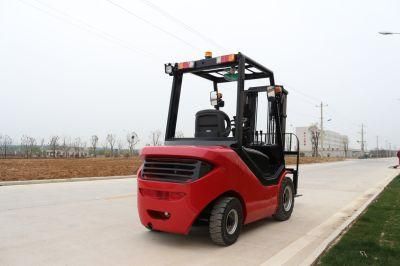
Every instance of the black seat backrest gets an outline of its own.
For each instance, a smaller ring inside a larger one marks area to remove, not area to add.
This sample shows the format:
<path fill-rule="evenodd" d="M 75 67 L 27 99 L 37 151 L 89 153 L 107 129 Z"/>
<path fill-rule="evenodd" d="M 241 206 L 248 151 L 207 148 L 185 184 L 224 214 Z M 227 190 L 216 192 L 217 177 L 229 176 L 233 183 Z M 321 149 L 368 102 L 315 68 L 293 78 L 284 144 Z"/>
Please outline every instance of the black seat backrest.
<path fill-rule="evenodd" d="M 211 109 L 203 110 L 196 113 L 195 132 L 195 137 L 224 137 L 226 127 L 225 123 L 225 119 L 226 115 L 225 113 L 219 110 Z"/>
<path fill-rule="evenodd" d="M 283 159 L 284 157 L 282 148 L 279 145 L 275 144 L 271 144 L 273 145 L 257 146 L 251 146 L 251 148 L 259 151 L 267 155 L 270 159 L 273 164 L 279 165 L 283 163 Z"/>
<path fill-rule="evenodd" d="M 274 171 L 274 166 L 272 163 L 270 157 L 265 154 L 257 150 L 243 147 L 243 149 L 247 154 L 251 160 L 261 172 L 263 176 L 266 175 L 272 175 Z"/>

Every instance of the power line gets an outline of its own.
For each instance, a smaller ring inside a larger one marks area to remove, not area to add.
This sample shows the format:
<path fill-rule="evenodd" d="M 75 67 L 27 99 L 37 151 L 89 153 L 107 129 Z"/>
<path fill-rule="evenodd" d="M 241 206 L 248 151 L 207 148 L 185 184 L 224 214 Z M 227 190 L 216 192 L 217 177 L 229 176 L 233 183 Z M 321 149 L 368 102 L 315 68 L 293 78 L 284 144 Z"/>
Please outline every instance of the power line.
<path fill-rule="evenodd" d="M 171 14 L 163 9 L 152 2 L 147 0 L 141 0 L 142 2 L 151 8 L 155 10 L 161 14 L 165 17 L 176 23 L 180 25 L 190 32 L 196 35 L 205 41 L 212 44 L 216 47 L 222 50 L 228 50 L 222 46 L 215 41 L 211 38 L 203 34 L 176 17 Z"/>
<path fill-rule="evenodd" d="M 320 102 L 318 101 L 322 100 L 315 97 L 305 93 L 299 90 L 295 89 L 294 90 L 291 86 L 291 90 L 299 94 L 300 94 L 305 97 L 313 101 Z"/>
<path fill-rule="evenodd" d="M 110 0 L 104 0 L 111 4 L 126 12 L 126 13 L 131 15 L 149 25 L 168 35 L 194 49 L 197 50 L 201 51 L 201 49 L 183 39 L 171 32 L 166 30 L 163 28 L 140 16 L 128 9 Z"/>
<path fill-rule="evenodd" d="M 316 103 L 321 101 L 315 97 L 300 91 L 291 87 L 290 90 L 293 91 L 298 94 L 302 95 L 304 98 L 303 100 L 307 102 L 308 103 L 315 105 Z M 358 123 L 355 123 L 349 120 L 343 116 L 339 114 L 340 113 L 334 110 L 336 109 L 331 107 L 333 106 L 330 106 L 330 110 L 335 111 L 335 116 L 338 116 L 342 119 L 340 120 L 347 122 L 349 125 L 359 128 L 355 125 Z M 305 100 L 306 98 L 307 100 L 307 101 Z"/>
<path fill-rule="evenodd" d="M 287 86 L 290 87 L 290 91 L 291 91 L 299 95 L 300 96 L 302 96 L 304 101 L 306 101 L 314 106 L 316 104 L 318 104 L 321 100 L 314 96 L 308 95 L 310 94 L 305 93 L 298 89 L 294 89 L 293 87 L 295 86 L 289 86 L 291 85 Z"/>
<path fill-rule="evenodd" d="M 354 122 L 347 119 L 347 116 L 345 119 L 345 116 L 336 111 L 335 116 L 339 116 L 342 120 L 343 121 L 347 122 L 349 126 L 350 124 L 353 127 L 358 129 L 357 123 Z M 330 106 L 331 111 L 332 109 L 334 109 L 336 109 L 331 107 L 333 106 Z M 336 110 L 333 110 L 334 111 Z"/>
<path fill-rule="evenodd" d="M 298 95 L 303 97 L 301 100 L 304 102 L 311 104 L 313 107 L 317 102 L 309 100 L 309 99 L 300 94 L 297 93 L 299 92 L 295 91 L 293 92 L 296 94 L 298 94 Z"/>
<path fill-rule="evenodd" d="M 310 104 L 315 105 L 315 102 L 312 101 L 321 101 L 314 97 L 309 95 L 305 93 L 301 92 L 298 90 L 292 88 L 289 90 L 291 90 L 298 94 L 303 96 L 305 98 L 302 100 Z M 339 114 L 337 113 L 339 112 L 335 112 L 334 116 L 338 116 L 340 117 L 342 121 L 346 122 L 350 125 L 357 128 L 359 127 L 355 126 L 357 124 L 353 122 L 352 122 L 343 116 Z M 333 109 L 330 105 L 330 109 L 333 111 L 336 111 L 331 109 Z M 320 107 L 319 104 L 318 107 Z"/>
<path fill-rule="evenodd" d="M 73 17 L 66 13 L 48 5 L 38 0 L 33 0 L 46 7 L 49 11 L 44 9 L 22 0 L 17 0 L 21 3 L 35 9 L 52 17 L 74 26 L 80 29 L 95 35 L 103 39 L 118 45 L 124 48 L 132 51 L 136 53 L 138 52 L 155 58 L 159 59 L 160 57 L 156 55 L 145 50 L 134 47 L 124 41 L 105 32 L 79 19 Z M 71 18 L 69 20 L 65 18 Z M 49 10 L 53 10 L 51 12 Z M 71 19 L 73 20 L 71 23 Z M 61 14 L 62 16 L 58 15 Z"/>
<path fill-rule="evenodd" d="M 290 86 L 290 90 L 298 94 L 303 97 L 302 101 L 313 105 L 314 107 L 316 103 L 317 102 L 321 101 L 316 98 L 316 97 L 309 95 L 291 87 Z M 343 116 L 330 106 L 330 109 L 335 112 L 334 113 L 333 115 L 340 118 L 341 121 L 344 122 L 350 126 L 359 129 L 359 127 L 355 125 L 357 125 L 357 123 L 355 123 L 347 119 L 347 117 Z M 318 118 L 322 121 L 320 122 L 321 124 L 323 128 L 323 115 L 322 115 Z M 321 136 L 321 144 L 323 147 L 323 136 Z M 317 106 L 321 108 L 321 106 L 319 105 Z M 296 113 L 298 113 L 297 110 Z M 322 112 L 324 111 L 323 109 Z"/>
<path fill-rule="evenodd" d="M 321 101 L 319 100 L 315 97 L 309 95 L 298 90 L 294 89 L 291 86 L 290 90 L 294 92 L 296 94 L 303 97 L 301 100 L 304 102 L 309 104 L 313 106 L 316 106 L 317 102 Z M 312 115 L 307 115 L 307 117 L 311 118 L 311 117 L 315 119 L 316 118 L 320 120 L 321 127 L 323 128 L 323 113 L 319 117 Z M 323 147 L 323 143 L 322 136 L 321 140 L 321 144 Z M 328 105 L 323 105 L 323 107 L 326 107 Z M 297 111 L 295 112 L 300 114 L 302 114 Z M 317 107 L 321 107 L 319 104 Z M 322 133 L 323 131 L 323 129 L 322 128 Z M 320 111 L 323 112 L 323 110 Z M 304 113 L 303 114 L 304 116 Z"/>

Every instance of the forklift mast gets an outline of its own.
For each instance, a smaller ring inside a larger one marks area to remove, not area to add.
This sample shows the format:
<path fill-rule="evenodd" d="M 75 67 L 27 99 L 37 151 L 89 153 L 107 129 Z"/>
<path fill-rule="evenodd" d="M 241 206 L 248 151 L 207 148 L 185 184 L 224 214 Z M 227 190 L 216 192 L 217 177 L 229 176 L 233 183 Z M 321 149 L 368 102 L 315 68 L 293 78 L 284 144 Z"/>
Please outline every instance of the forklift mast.
<path fill-rule="evenodd" d="M 285 145 L 286 121 L 287 91 L 281 86 L 261 86 L 257 87 L 252 87 L 245 91 L 244 115 L 245 121 L 244 120 L 243 145 L 256 143 L 267 144 L 277 144 L 284 150 Z M 268 110 L 266 110 L 268 114 L 267 127 L 267 132 L 257 131 L 258 96 L 259 92 L 267 92 L 272 89 L 278 91 L 268 94 Z"/>
<path fill-rule="evenodd" d="M 275 125 L 275 131 L 270 132 L 272 133 L 275 132 L 276 142 L 277 144 L 281 146 L 284 151 L 285 147 L 285 138 L 284 136 L 286 132 L 286 106 L 287 92 L 282 88 L 282 92 L 278 94 L 275 95 L 275 97 L 269 97 L 269 102 L 271 106 L 270 110 L 271 112 L 271 118 L 269 122 L 274 122 L 271 124 Z"/>

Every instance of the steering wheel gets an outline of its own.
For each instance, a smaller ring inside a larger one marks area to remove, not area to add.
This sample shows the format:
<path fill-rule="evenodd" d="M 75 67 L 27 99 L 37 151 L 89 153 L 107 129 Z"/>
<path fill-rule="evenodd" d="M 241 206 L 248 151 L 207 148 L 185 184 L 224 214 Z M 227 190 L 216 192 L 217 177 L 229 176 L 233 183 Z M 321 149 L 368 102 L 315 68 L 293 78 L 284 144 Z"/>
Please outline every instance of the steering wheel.
<path fill-rule="evenodd" d="M 223 137 L 228 137 L 231 131 L 231 121 L 229 117 L 226 113 L 222 113 L 224 114 L 224 119 L 226 123 L 225 132 L 224 130 Z"/>

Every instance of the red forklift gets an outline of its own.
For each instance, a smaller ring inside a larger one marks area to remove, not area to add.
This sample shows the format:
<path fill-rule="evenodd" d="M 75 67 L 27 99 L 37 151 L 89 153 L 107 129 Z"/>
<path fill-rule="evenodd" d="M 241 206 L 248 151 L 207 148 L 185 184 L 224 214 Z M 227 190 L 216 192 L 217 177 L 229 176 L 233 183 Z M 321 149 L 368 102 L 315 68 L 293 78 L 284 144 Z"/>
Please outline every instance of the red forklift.
<path fill-rule="evenodd" d="M 287 96 L 288 92 L 281 86 L 275 84 L 273 72 L 242 53 L 213 57 L 209 51 L 204 59 L 165 65 L 165 72 L 173 78 L 165 138 L 165 146 L 152 146 L 143 148 L 141 152 L 143 163 L 138 172 L 138 209 L 141 223 L 150 230 L 182 234 L 188 234 L 193 224 L 208 223 L 211 240 L 216 244 L 225 246 L 233 244 L 238 238 L 243 225 L 271 216 L 280 222 L 289 219 L 292 213 L 298 185 L 298 174 L 299 152 L 298 138 L 293 133 L 285 133 Z M 210 100 L 211 108 L 195 111 L 193 136 L 187 138 L 177 133 L 178 112 L 180 104 L 183 76 L 194 75 L 210 82 L 211 92 L 205 91 Z M 234 100 L 234 115 L 230 116 L 222 110 L 225 105 L 220 88 L 226 83 L 232 83 L 237 96 Z M 294 168 L 286 168 L 284 155 L 297 157 Z M 245 83 L 257 80 L 262 86 L 245 87 Z M 266 101 L 266 109 L 258 108 L 258 103 L 262 98 Z M 260 123 L 259 115 L 264 115 L 264 123 Z M 264 124 L 263 129 L 257 124 Z"/>

